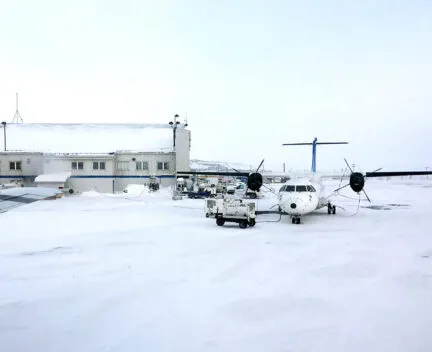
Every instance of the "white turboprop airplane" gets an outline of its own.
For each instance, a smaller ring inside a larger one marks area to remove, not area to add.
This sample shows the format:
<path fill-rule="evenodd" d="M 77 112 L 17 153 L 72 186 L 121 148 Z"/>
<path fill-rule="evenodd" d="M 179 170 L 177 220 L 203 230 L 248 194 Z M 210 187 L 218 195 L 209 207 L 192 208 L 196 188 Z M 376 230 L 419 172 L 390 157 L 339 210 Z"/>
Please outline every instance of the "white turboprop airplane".
<path fill-rule="evenodd" d="M 292 179 L 286 182 L 279 190 L 278 199 L 279 211 L 283 214 L 290 215 L 293 224 L 300 224 L 300 217 L 306 215 L 326 206 L 329 214 L 336 214 L 336 206 L 331 203 L 328 196 L 323 195 L 324 186 L 321 179 L 316 176 L 316 145 L 321 144 L 347 144 L 347 142 L 318 142 L 316 137 L 312 143 L 301 143 L 283 144 L 283 146 L 304 145 L 312 145 L 313 149 L 312 154 L 312 175 L 308 178 Z M 366 178 L 373 177 L 393 177 L 391 176 L 425 175 L 432 174 L 428 171 L 412 171 L 390 172 L 378 172 L 380 169 L 364 174 L 353 171 L 345 158 L 345 162 L 350 172 L 349 183 L 333 191 L 333 194 L 341 189 L 350 186 L 351 189 L 358 194 L 362 191 L 370 203 L 370 199 L 364 189 L 365 182 Z"/>

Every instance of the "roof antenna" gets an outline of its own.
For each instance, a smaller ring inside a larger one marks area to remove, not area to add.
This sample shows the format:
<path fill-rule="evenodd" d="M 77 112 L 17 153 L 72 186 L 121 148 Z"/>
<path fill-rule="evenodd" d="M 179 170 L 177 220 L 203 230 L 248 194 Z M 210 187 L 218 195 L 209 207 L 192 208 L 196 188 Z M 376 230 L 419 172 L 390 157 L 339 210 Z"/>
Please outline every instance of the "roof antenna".
<path fill-rule="evenodd" d="M 16 93 L 16 111 L 12 121 L 12 123 L 23 123 L 23 120 L 19 112 L 18 103 L 18 93 Z"/>
<path fill-rule="evenodd" d="M 187 117 L 187 111 L 185 114 L 186 117 L 185 118 L 184 127 L 187 127 L 188 126 Z"/>

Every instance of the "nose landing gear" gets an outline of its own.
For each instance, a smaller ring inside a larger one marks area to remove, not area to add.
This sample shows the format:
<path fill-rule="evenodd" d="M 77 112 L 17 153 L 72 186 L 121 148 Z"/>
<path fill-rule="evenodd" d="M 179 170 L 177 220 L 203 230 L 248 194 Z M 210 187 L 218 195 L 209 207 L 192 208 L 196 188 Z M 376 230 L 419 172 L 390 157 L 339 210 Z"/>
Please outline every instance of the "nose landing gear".
<path fill-rule="evenodd" d="M 296 216 L 294 216 L 290 219 L 292 220 L 292 224 L 300 224 L 300 217 Z"/>
<path fill-rule="evenodd" d="M 335 206 L 330 203 L 329 202 L 327 206 L 328 208 L 328 214 L 336 214 L 336 206 Z"/>

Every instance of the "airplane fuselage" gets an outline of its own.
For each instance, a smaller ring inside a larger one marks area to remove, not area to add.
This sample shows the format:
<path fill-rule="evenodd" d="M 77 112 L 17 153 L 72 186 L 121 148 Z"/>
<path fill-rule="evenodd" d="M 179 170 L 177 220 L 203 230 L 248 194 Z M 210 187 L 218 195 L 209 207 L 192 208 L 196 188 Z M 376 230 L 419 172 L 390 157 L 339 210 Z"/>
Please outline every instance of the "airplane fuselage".
<path fill-rule="evenodd" d="M 293 217 L 299 217 L 312 212 L 328 204 L 327 200 L 321 196 L 323 185 L 318 181 L 313 181 L 310 179 L 293 179 L 288 181 L 280 188 L 278 196 L 280 212 L 281 211 Z"/>

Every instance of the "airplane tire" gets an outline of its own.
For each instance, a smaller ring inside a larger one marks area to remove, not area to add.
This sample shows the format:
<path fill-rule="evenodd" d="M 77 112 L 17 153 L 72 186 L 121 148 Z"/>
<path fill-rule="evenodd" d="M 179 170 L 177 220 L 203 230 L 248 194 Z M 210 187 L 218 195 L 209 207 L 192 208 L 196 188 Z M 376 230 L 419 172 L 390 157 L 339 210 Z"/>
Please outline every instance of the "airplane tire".
<path fill-rule="evenodd" d="M 239 222 L 239 226 L 242 230 L 243 229 L 247 228 L 248 223 L 247 220 L 242 220 Z"/>
<path fill-rule="evenodd" d="M 217 218 L 216 220 L 216 224 L 219 226 L 223 226 L 225 222 L 226 221 L 222 218 Z"/>
<path fill-rule="evenodd" d="M 300 224 L 300 218 L 296 218 L 296 222 L 294 223 L 299 224 Z"/>
<path fill-rule="evenodd" d="M 292 218 L 292 224 L 295 224 L 296 222 L 296 218 Z"/>
<path fill-rule="evenodd" d="M 333 206 L 332 209 L 332 214 L 336 214 L 336 206 Z"/>

